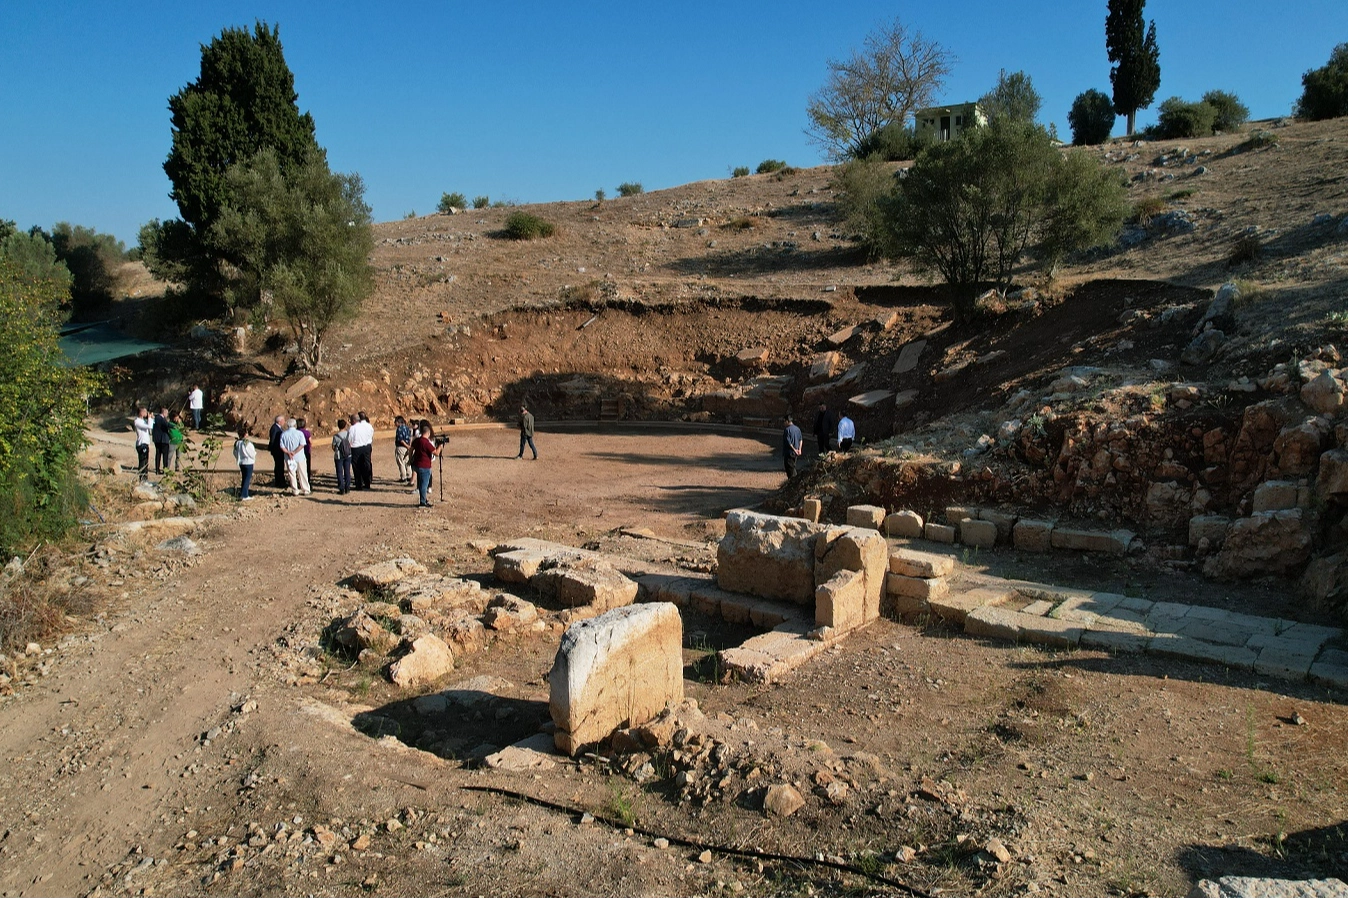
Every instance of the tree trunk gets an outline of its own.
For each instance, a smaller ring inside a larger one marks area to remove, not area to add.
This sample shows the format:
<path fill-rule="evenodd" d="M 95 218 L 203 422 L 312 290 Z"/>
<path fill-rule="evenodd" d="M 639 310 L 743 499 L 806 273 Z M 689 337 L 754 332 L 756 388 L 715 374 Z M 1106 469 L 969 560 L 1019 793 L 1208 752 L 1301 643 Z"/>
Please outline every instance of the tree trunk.
<path fill-rule="evenodd" d="M 1131 110 L 1127 113 L 1126 120 L 1126 135 L 1130 136 L 1134 135 L 1136 112 L 1136 110 Z"/>

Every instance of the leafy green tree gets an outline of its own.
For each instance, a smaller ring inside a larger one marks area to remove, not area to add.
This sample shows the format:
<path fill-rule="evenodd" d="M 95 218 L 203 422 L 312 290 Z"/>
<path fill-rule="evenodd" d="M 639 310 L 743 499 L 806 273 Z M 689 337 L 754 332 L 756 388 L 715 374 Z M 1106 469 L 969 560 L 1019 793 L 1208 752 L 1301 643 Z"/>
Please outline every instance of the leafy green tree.
<path fill-rule="evenodd" d="M 51 237 L 57 257 L 66 265 L 72 277 L 71 292 L 71 304 L 76 318 L 112 301 L 117 270 L 126 257 L 125 245 L 113 235 L 100 233 L 89 227 L 60 222 L 54 226 Z"/>
<path fill-rule="evenodd" d="M 1179 97 L 1172 97 L 1160 103 L 1158 121 L 1153 133 L 1158 137 L 1164 139 L 1180 139 L 1206 136 L 1212 133 L 1217 111 L 1214 107 L 1202 102 L 1194 103 L 1185 101 Z"/>
<path fill-rule="evenodd" d="M 887 232 L 887 199 L 896 186 L 896 176 L 881 155 L 875 154 L 846 162 L 836 170 L 836 197 L 839 211 L 850 233 L 860 238 L 874 256 L 882 254 Z"/>
<path fill-rule="evenodd" d="M 644 193 L 644 186 L 639 182 L 625 182 L 617 186 L 617 192 L 620 197 L 630 197 L 639 195 Z"/>
<path fill-rule="evenodd" d="M 173 144 L 164 165 L 184 228 L 167 223 L 151 235 L 162 239 L 146 256 L 153 264 L 167 263 L 156 275 L 172 277 L 214 294 L 222 284 L 221 263 L 237 264 L 212 238 L 212 228 L 230 198 L 226 174 L 233 164 L 250 159 L 262 149 L 272 149 L 284 171 L 305 163 L 318 148 L 312 116 L 299 113 L 293 75 L 285 62 L 278 29 L 257 21 L 253 28 L 227 28 L 201 49 L 200 76 L 169 99 Z"/>
<path fill-rule="evenodd" d="M 265 149 L 249 160 L 232 166 L 225 177 L 229 200 L 212 227 L 211 240 L 238 261 L 228 288 L 235 303 L 248 306 L 269 296 L 277 313 L 287 321 L 299 346 L 301 364 L 312 370 L 322 366 L 325 336 L 333 325 L 353 317 L 374 286 L 368 258 L 373 248 L 370 209 L 363 200 L 364 184 L 358 175 L 332 174 L 320 152 L 314 151 L 304 163 L 285 169 L 276 151 Z"/>
<path fill-rule="evenodd" d="M 926 149 L 887 197 L 881 198 L 878 249 L 891 258 L 908 258 L 920 267 L 936 270 L 949 285 L 956 317 L 971 317 L 978 291 L 990 283 L 1000 288 L 1008 287 L 1014 269 L 1027 250 L 1036 249 L 1050 270 L 1064 254 L 1103 242 L 1123 223 L 1123 186 L 1099 171 L 1098 161 L 1087 157 L 1070 162 L 1054 147 L 1044 129 L 1024 121 L 1004 119 L 967 132 L 961 140 L 941 143 Z"/>
<path fill-rule="evenodd" d="M 61 288 L 62 302 L 68 300 L 72 276 L 64 262 L 57 258 L 56 250 L 49 236 L 40 229 L 35 228 L 27 232 L 7 229 L 8 233 L 0 242 L 0 258 L 8 260 L 17 276 L 38 281 L 53 282 Z"/>
<path fill-rule="evenodd" d="M 861 50 L 855 50 L 847 60 L 828 60 L 829 75 L 825 85 L 809 99 L 806 110 L 809 121 L 806 133 L 834 159 L 862 158 L 861 143 L 868 137 L 891 123 L 908 124 L 916 110 L 931 105 L 951 71 L 954 58 L 937 43 L 925 39 L 919 31 L 909 31 L 897 18 L 867 36 Z"/>
<path fill-rule="evenodd" d="M 855 159 L 876 158 L 887 161 L 913 160 L 924 145 L 917 138 L 915 126 L 891 122 L 862 139 L 857 146 Z"/>
<path fill-rule="evenodd" d="M 1137 110 L 1147 108 L 1151 103 L 1160 85 L 1159 51 L 1154 20 L 1144 29 L 1143 10 L 1146 0 L 1109 0 L 1105 29 L 1108 58 L 1112 65 L 1110 74 L 1115 112 L 1127 117 L 1127 134 L 1134 134 Z"/>
<path fill-rule="evenodd" d="M 468 202 L 466 196 L 460 192 L 454 192 L 452 193 L 443 193 L 437 208 L 440 213 L 447 214 L 455 210 L 463 210 L 468 208 Z"/>
<path fill-rule="evenodd" d="M 1109 139 L 1116 116 L 1111 98 L 1100 90 L 1088 89 L 1075 98 L 1067 117 L 1073 136 L 1073 145 L 1093 145 L 1103 143 Z"/>
<path fill-rule="evenodd" d="M 979 100 L 979 105 L 990 121 L 1007 118 L 1030 122 L 1035 121 L 1042 105 L 1042 99 L 1033 86 L 1031 78 L 1023 70 L 1008 74 L 1004 69 L 999 72 L 997 85 Z"/>
<path fill-rule="evenodd" d="M 67 301 L 68 282 L 26 275 L 7 258 L 0 260 L 0 557 L 29 548 L 40 540 L 56 538 L 73 528 L 87 501 L 78 474 L 78 455 L 86 443 L 83 426 L 87 398 L 104 391 L 102 378 L 85 369 L 68 367 L 56 341 L 60 306 Z"/>
<path fill-rule="evenodd" d="M 472 202 L 472 207 L 475 209 L 480 209 L 489 208 L 491 203 L 489 196 L 485 195 L 477 195 Z"/>
<path fill-rule="evenodd" d="M 1213 131 L 1231 132 L 1237 130 L 1249 120 L 1249 110 L 1235 94 L 1219 90 L 1210 90 L 1203 95 L 1202 102 L 1215 110 L 1215 117 L 1212 127 Z"/>
<path fill-rule="evenodd" d="M 1294 108 L 1294 113 L 1297 117 L 1312 120 L 1320 120 L 1348 115 L 1348 43 L 1341 43 L 1334 48 L 1326 65 L 1306 72 L 1302 77 L 1303 91 Z"/>

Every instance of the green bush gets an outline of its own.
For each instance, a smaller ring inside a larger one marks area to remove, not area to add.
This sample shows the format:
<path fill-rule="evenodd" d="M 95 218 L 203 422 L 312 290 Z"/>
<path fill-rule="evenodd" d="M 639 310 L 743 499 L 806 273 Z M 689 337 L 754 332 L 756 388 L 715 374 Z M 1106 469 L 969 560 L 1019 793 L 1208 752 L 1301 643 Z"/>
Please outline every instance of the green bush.
<path fill-rule="evenodd" d="M 1334 48 L 1326 65 L 1306 72 L 1302 77 L 1303 91 L 1294 108 L 1294 113 L 1297 117 L 1313 120 L 1320 120 L 1348 115 L 1348 43 L 1341 43 Z"/>
<path fill-rule="evenodd" d="M 594 198 L 597 202 L 601 203 L 605 200 L 607 195 L 604 189 L 600 188 L 595 191 Z"/>
<path fill-rule="evenodd" d="M 555 226 L 541 217 L 522 211 L 515 211 L 508 216 L 505 223 L 505 235 L 514 240 L 530 240 L 552 236 L 555 231 Z"/>
<path fill-rule="evenodd" d="M 645 192 L 641 183 L 637 182 L 625 182 L 617 186 L 617 190 L 620 197 L 629 197 L 639 195 Z"/>
<path fill-rule="evenodd" d="M 438 205 L 438 211 L 443 214 L 449 214 L 455 210 L 462 210 L 468 208 L 468 202 L 465 195 L 459 191 L 452 193 L 443 193 Z"/>
<path fill-rule="evenodd" d="M 1249 109 L 1238 98 L 1235 94 L 1219 90 L 1212 90 L 1203 95 L 1202 102 L 1212 107 L 1215 111 L 1213 126 L 1213 131 L 1230 132 L 1237 131 L 1249 119 Z"/>
<path fill-rule="evenodd" d="M 490 207 L 490 200 L 488 196 L 484 195 L 480 195 L 475 197 L 472 202 L 472 207 L 475 209 L 482 209 Z"/>
<path fill-rule="evenodd" d="M 1109 139 L 1116 117 L 1112 101 L 1108 95 L 1098 90 L 1090 89 L 1076 96 L 1067 117 L 1072 133 L 1072 143 L 1077 146 L 1102 144 Z"/>
<path fill-rule="evenodd" d="M 64 221 L 54 225 L 51 239 L 57 258 L 64 263 L 72 276 L 71 293 L 71 304 L 76 317 L 112 302 L 117 269 L 127 257 L 125 245 L 113 235 L 99 233 L 85 226 L 72 226 Z"/>
<path fill-rule="evenodd" d="M 1152 132 L 1155 137 L 1162 139 L 1181 139 L 1201 137 L 1212 133 L 1218 110 L 1204 102 L 1188 102 L 1178 97 L 1171 97 L 1160 104 L 1158 121 Z"/>
<path fill-rule="evenodd" d="M 886 161 L 903 161 L 915 159 L 922 146 L 917 138 L 915 129 L 898 122 L 892 122 L 874 131 L 858 142 L 853 159 L 877 158 Z"/>
<path fill-rule="evenodd" d="M 784 160 L 766 159 L 759 163 L 756 169 L 756 174 L 769 174 L 778 172 L 789 167 Z"/>
<path fill-rule="evenodd" d="M 749 167 L 745 166 L 737 166 L 732 171 L 732 178 L 739 178 L 748 176 L 750 173 Z"/>

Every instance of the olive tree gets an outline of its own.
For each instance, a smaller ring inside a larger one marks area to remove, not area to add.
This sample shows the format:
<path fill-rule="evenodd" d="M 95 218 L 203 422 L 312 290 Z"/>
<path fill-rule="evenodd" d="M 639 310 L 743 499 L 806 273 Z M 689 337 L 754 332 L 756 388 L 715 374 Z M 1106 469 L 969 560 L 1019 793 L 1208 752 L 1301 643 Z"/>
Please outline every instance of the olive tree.
<path fill-rule="evenodd" d="M 834 159 L 859 158 L 864 141 L 874 133 L 891 124 L 906 125 L 917 109 L 931 105 L 953 66 L 953 57 L 937 43 L 924 38 L 920 32 L 910 31 L 897 18 L 866 37 L 863 47 L 844 60 L 828 60 L 828 81 L 807 102 L 807 113 L 810 123 L 805 132 Z"/>

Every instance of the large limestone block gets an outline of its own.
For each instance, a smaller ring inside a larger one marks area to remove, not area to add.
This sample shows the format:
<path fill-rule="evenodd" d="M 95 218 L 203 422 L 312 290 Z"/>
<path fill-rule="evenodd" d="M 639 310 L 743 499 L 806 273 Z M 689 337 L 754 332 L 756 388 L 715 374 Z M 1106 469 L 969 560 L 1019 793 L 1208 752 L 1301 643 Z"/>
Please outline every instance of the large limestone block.
<path fill-rule="evenodd" d="M 883 526 L 884 533 L 891 537 L 902 538 L 918 538 L 922 536 L 925 522 L 920 514 L 910 510 L 901 510 L 886 517 Z"/>
<path fill-rule="evenodd" d="M 966 518 L 959 523 L 960 542 L 967 546 L 983 548 L 991 548 L 996 545 L 998 530 L 996 524 L 990 521 L 970 519 Z"/>
<path fill-rule="evenodd" d="M 1043 520 L 1021 519 L 1013 526 L 1013 540 L 1015 548 L 1023 551 L 1036 552 L 1046 552 L 1052 547 L 1052 536 L 1055 526 L 1055 522 Z"/>
<path fill-rule="evenodd" d="M 880 607 L 888 565 L 888 543 L 879 532 L 867 528 L 845 527 L 834 527 L 819 536 L 816 542 L 814 581 L 816 585 L 824 583 L 840 570 L 861 571 L 865 580 L 865 601 L 864 620 L 868 622 L 879 617 Z"/>
<path fill-rule="evenodd" d="M 682 620 L 676 607 L 666 602 L 622 607 L 570 626 L 563 636 L 550 676 L 550 712 L 556 727 L 555 742 L 558 749 L 571 755 L 608 737 L 618 727 L 643 725 L 667 706 L 683 699 Z"/>
<path fill-rule="evenodd" d="M 1257 486 L 1252 497 L 1251 510 L 1256 513 L 1286 509 L 1296 508 L 1298 504 L 1298 484 L 1294 481 L 1267 481 Z"/>
<path fill-rule="evenodd" d="M 928 541 L 951 544 L 955 543 L 956 531 L 955 526 L 937 524 L 931 522 L 927 522 L 924 529 L 924 535 Z"/>
<path fill-rule="evenodd" d="M 432 634 L 425 634 L 418 637 L 412 642 L 410 652 L 394 663 L 390 669 L 390 676 L 395 684 L 404 687 L 433 683 L 453 670 L 454 662 L 452 651 L 444 641 Z"/>
<path fill-rule="evenodd" d="M 1305 419 L 1301 424 L 1284 428 L 1275 441 L 1273 447 L 1279 472 L 1284 476 L 1303 476 L 1311 474 L 1315 469 L 1321 454 L 1327 448 L 1332 432 L 1332 420 L 1324 415 Z"/>
<path fill-rule="evenodd" d="M 388 589 L 405 577 L 427 574 L 427 569 L 411 558 L 398 558 L 375 564 L 350 575 L 348 582 L 351 588 L 363 592 Z"/>
<path fill-rule="evenodd" d="M 899 547 L 891 553 L 889 561 L 889 570 L 896 574 L 919 578 L 945 577 L 954 571 L 955 561 L 953 557 L 937 553 L 931 553 Z"/>
<path fill-rule="evenodd" d="M 1323 371 L 1315 378 L 1306 383 L 1300 390 L 1300 399 L 1318 413 L 1336 413 L 1345 403 L 1345 392 L 1342 382 L 1329 371 Z"/>
<path fill-rule="evenodd" d="M 1244 578 L 1288 573 L 1298 568 L 1309 559 L 1313 543 L 1313 537 L 1300 509 L 1261 512 L 1234 521 L 1229 528 L 1221 551 L 1204 565 L 1204 573 L 1209 576 L 1223 578 Z"/>
<path fill-rule="evenodd" d="M 846 523 L 850 526 L 879 529 L 885 520 L 885 511 L 883 507 L 872 505 L 855 505 L 847 507 L 846 516 Z"/>
<path fill-rule="evenodd" d="M 638 585 L 607 562 L 585 562 L 540 570 L 529 581 L 542 595 L 554 597 L 560 604 L 570 607 L 594 606 L 599 612 L 631 604 L 637 597 Z"/>
<path fill-rule="evenodd" d="M 1052 548 L 1096 552 L 1102 552 L 1120 555 L 1125 554 L 1136 535 L 1132 532 L 1125 529 L 1118 529 L 1111 531 L 1098 531 L 1082 529 L 1055 527 L 1051 537 Z"/>
<path fill-rule="evenodd" d="M 849 631 L 866 623 L 866 582 L 864 574 L 859 571 L 843 570 L 836 573 L 816 589 L 815 624 L 832 627 L 840 631 Z"/>
<path fill-rule="evenodd" d="M 723 590 L 812 605 L 815 597 L 815 541 L 828 527 L 800 519 L 775 516 L 733 509 L 726 517 L 726 533 L 718 547 L 717 583 Z"/>

